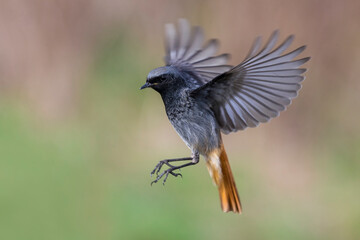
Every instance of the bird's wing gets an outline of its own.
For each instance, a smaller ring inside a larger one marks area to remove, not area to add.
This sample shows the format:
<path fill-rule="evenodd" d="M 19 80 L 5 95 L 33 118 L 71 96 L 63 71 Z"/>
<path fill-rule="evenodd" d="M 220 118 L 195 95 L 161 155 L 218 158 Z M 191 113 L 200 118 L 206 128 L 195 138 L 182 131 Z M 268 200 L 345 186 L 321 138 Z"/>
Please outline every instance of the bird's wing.
<path fill-rule="evenodd" d="M 293 60 L 305 49 L 305 46 L 300 47 L 295 50 L 285 54 L 282 54 L 290 45 L 294 37 L 290 36 L 281 44 L 278 47 L 274 48 L 278 38 L 278 31 L 275 31 L 262 49 L 260 51 L 261 43 L 261 38 L 256 39 L 248 55 L 242 63 L 228 71 L 218 76 L 214 79 L 206 84 L 194 90 L 191 94 L 196 98 L 200 98 L 205 99 L 209 103 L 213 110 L 220 127 L 223 133 L 233 132 L 244 129 L 248 127 L 255 127 L 260 123 L 266 122 L 273 118 L 278 116 L 281 111 L 285 110 L 287 105 L 291 104 L 291 99 L 296 97 L 298 92 L 301 87 L 301 82 L 305 77 L 301 75 L 307 70 L 299 67 L 309 60 L 309 57 L 297 60 Z"/>
<path fill-rule="evenodd" d="M 183 19 L 179 19 L 177 31 L 174 24 L 167 24 L 165 27 L 165 38 L 166 52 L 165 61 L 167 66 L 175 66 L 182 70 L 190 71 L 198 76 L 199 80 L 204 84 L 210 81 L 220 74 L 232 68 L 232 66 L 226 64 L 230 56 L 229 54 L 222 54 L 215 57 L 219 44 L 219 42 L 215 39 L 211 39 L 203 47 L 204 39 L 204 35 L 202 29 L 199 27 L 195 27 L 191 28 L 187 20 Z"/>

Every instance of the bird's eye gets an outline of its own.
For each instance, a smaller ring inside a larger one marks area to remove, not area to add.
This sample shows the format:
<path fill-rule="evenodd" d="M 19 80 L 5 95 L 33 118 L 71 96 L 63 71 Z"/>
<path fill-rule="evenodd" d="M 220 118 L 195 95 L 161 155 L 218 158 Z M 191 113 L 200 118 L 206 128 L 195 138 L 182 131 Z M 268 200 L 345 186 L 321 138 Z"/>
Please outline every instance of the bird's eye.
<path fill-rule="evenodd" d="M 163 82 L 167 79 L 166 76 L 162 75 L 161 76 L 155 77 L 148 79 L 148 82 L 151 84 L 155 85 Z"/>
<path fill-rule="evenodd" d="M 152 84 L 159 82 L 157 81 L 160 81 L 156 78 L 152 78 L 147 81 Z"/>

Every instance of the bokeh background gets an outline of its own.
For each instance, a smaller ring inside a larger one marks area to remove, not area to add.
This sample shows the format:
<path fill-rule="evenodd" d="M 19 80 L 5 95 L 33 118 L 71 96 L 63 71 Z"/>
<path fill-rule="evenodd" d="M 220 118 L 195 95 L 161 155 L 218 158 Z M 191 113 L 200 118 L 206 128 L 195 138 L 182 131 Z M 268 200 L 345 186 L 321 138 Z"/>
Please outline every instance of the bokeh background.
<path fill-rule="evenodd" d="M 87 239 L 356 239 L 360 239 L 360 48 L 360 0 L 302 1 L 217 1 L 195 0 L 177 1 L 155 0 L 151 1 L 91 0 L 58 1 L 26 0 L 1 0 L 0 8 L 0 239 Z M 217 191 L 209 177 L 204 162 L 182 171 L 183 179 L 169 177 L 166 185 L 157 184 L 150 187 L 150 172 L 158 161 L 165 158 L 189 156 L 189 151 L 173 130 L 165 114 L 162 101 L 155 91 L 138 91 L 150 70 L 163 64 L 163 28 L 165 23 L 177 21 L 179 17 L 185 17 L 193 24 L 203 26 L 207 37 L 221 39 L 221 52 L 232 52 L 231 64 L 237 64 L 243 59 L 256 36 L 268 37 L 274 29 L 280 29 L 283 38 L 290 34 L 297 34 L 292 49 L 303 44 L 309 45 L 303 56 L 312 56 L 311 61 L 306 64 L 308 71 L 299 96 L 282 116 L 256 128 L 223 137 L 244 208 L 243 215 L 227 214 L 221 212 Z"/>

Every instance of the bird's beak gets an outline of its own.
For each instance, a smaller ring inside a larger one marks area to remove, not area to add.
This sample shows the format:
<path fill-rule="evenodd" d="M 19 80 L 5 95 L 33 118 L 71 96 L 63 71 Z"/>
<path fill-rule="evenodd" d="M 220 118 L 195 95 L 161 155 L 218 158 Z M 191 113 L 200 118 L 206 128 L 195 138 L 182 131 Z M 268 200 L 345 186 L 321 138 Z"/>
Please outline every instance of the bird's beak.
<path fill-rule="evenodd" d="M 151 86 L 151 83 L 150 85 L 147 81 L 140 89 L 141 90 L 147 88 Z"/>

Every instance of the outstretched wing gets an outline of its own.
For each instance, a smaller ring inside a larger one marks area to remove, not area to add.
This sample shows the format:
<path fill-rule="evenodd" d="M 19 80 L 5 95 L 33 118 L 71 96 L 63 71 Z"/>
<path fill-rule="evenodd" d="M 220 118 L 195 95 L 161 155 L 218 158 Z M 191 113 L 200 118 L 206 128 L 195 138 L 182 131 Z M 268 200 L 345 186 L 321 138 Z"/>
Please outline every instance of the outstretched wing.
<path fill-rule="evenodd" d="M 304 76 L 301 75 L 307 70 L 299 67 L 311 58 L 308 57 L 297 60 L 292 60 L 296 57 L 305 49 L 305 46 L 300 47 L 286 54 L 282 54 L 289 46 L 293 40 L 294 36 L 289 36 L 284 42 L 274 49 L 279 34 L 276 30 L 271 36 L 267 43 L 260 51 L 261 43 L 261 38 L 256 39 L 248 55 L 243 62 L 229 71 L 222 74 L 206 84 L 194 90 L 191 94 L 196 98 L 200 98 L 209 102 L 214 112 L 222 132 L 226 133 L 242 130 L 248 127 L 255 127 L 260 123 L 266 122 L 275 117 L 291 103 L 291 99 L 295 98 L 298 92 L 301 87 L 300 82 L 304 80 Z"/>
<path fill-rule="evenodd" d="M 230 56 L 229 54 L 222 54 L 215 57 L 219 44 L 219 42 L 215 39 L 211 39 L 203 47 L 204 37 L 203 30 L 199 27 L 195 27 L 191 28 L 187 20 L 181 18 L 178 22 L 178 29 L 172 24 L 167 24 L 165 27 L 165 36 L 166 54 L 165 59 L 166 65 L 170 65 L 175 66 L 183 70 L 190 71 L 197 75 L 202 85 L 210 81 L 220 74 L 231 69 L 232 66 L 226 64 Z"/>

